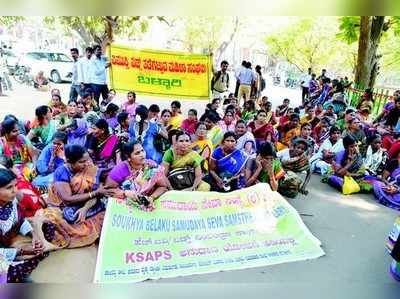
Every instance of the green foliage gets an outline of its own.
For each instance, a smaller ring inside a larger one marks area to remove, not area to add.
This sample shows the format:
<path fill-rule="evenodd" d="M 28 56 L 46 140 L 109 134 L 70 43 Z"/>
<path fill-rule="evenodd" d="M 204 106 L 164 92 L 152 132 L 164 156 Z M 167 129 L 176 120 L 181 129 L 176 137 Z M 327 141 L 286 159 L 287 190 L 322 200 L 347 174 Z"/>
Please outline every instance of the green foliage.
<path fill-rule="evenodd" d="M 213 16 L 209 17 L 193 17 L 185 18 L 183 22 L 183 32 L 182 41 L 184 46 L 191 52 L 195 49 L 215 49 L 220 42 L 220 36 L 222 32 L 224 24 L 227 18 L 226 17 Z"/>
<path fill-rule="evenodd" d="M 351 73 L 354 66 L 354 47 L 340 40 L 336 36 L 337 34 L 338 22 L 337 18 L 329 17 L 318 17 L 316 18 L 303 18 L 295 20 L 294 23 L 287 26 L 279 31 L 269 35 L 265 39 L 268 53 L 278 58 L 285 60 L 295 66 L 300 71 L 305 72 L 309 66 L 315 71 L 323 68 L 327 68 L 331 71 L 344 74 Z"/>
<path fill-rule="evenodd" d="M 14 25 L 18 22 L 20 22 L 24 20 L 25 18 L 21 16 L 0 16 L 0 24 L 1 24 L 7 27 L 10 27 Z"/>
<path fill-rule="evenodd" d="M 358 16 L 345 16 L 339 18 L 339 28 L 340 32 L 337 35 L 338 38 L 350 44 L 355 42 L 358 41 L 360 26 L 360 17 Z"/>
<path fill-rule="evenodd" d="M 154 17 L 126 16 L 58 16 L 56 17 L 45 17 L 44 20 L 47 25 L 53 28 L 61 27 L 64 32 L 68 34 L 77 34 L 82 40 L 83 44 L 89 44 L 95 42 L 100 43 L 107 38 L 110 29 L 112 31 L 112 35 L 118 35 L 127 37 L 136 36 L 146 32 L 149 27 L 149 20 Z M 158 20 L 167 22 L 164 17 L 157 17 Z"/>

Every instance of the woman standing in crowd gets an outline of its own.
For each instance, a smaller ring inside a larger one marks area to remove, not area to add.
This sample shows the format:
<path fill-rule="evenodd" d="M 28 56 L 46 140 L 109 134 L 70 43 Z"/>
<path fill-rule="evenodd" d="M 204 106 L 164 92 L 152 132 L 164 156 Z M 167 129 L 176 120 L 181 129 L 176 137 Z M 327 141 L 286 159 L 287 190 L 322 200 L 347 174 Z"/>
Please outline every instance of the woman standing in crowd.
<path fill-rule="evenodd" d="M 246 163 L 249 158 L 243 151 L 236 148 L 237 137 L 234 132 L 226 132 L 224 135 L 220 146 L 214 150 L 211 156 L 209 170 L 212 190 L 222 192 L 234 191 L 246 187 L 245 176 L 245 169 Z"/>

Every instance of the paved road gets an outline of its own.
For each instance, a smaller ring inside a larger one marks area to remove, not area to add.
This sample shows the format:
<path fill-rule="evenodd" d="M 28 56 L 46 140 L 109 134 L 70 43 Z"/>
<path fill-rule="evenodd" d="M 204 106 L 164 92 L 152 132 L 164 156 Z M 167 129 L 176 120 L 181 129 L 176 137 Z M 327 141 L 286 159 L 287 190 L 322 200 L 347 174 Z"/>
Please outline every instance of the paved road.
<path fill-rule="evenodd" d="M 158 280 L 157 283 L 169 282 L 256 283 L 265 283 L 284 287 L 311 284 L 327 288 L 333 284 L 343 287 L 348 294 L 347 298 L 400 298 L 400 284 L 393 282 L 388 275 L 388 267 L 390 260 L 384 249 L 385 239 L 397 212 L 377 204 L 371 195 L 356 195 L 344 197 L 328 186 L 320 183 L 318 176 L 313 176 L 309 187 L 310 193 L 306 198 L 302 196 L 289 202 L 302 214 L 307 214 L 312 216 L 302 216 L 303 220 L 317 238 L 321 240 L 326 256 L 315 260 L 291 263 L 251 269 Z M 41 264 L 31 277 L 38 282 L 90 282 L 93 278 L 97 248 L 94 244 L 87 248 L 61 251 L 54 253 Z M 9 113 L 32 119 L 35 106 L 48 103 L 49 94 L 35 91 L 28 87 L 19 86 L 9 97 L 0 97 L 0 118 Z M 280 103 L 285 96 L 289 98 L 297 105 L 300 101 L 300 91 L 270 86 L 265 91 L 275 106 Z M 158 98 L 138 96 L 138 101 L 144 104 L 157 103 L 163 108 L 168 106 L 170 100 Z M 183 101 L 183 110 L 194 107 L 201 113 L 205 102 L 191 101 Z M 62 92 L 63 98 L 67 98 L 69 84 L 56 85 Z M 119 101 L 124 96 L 120 94 Z"/>
<path fill-rule="evenodd" d="M 243 270 L 231 271 L 158 280 L 151 283 L 264 283 L 271 286 L 296 287 L 312 284 L 316 286 L 327 287 L 334 285 L 340 286 L 347 289 L 349 296 L 344 298 L 397 298 L 400 293 L 400 284 L 393 281 L 388 274 L 388 266 L 391 260 L 384 250 L 385 238 L 392 225 L 397 212 L 376 203 L 370 195 L 361 195 L 343 196 L 325 184 L 320 183 L 318 176 L 313 176 L 309 187 L 310 192 L 307 197 L 302 196 L 289 200 L 299 213 L 308 215 L 301 217 L 311 231 L 321 242 L 326 255 L 318 259 Z M 38 282 L 90 282 L 93 278 L 97 249 L 97 245 L 88 248 L 69 250 L 52 253 L 33 274 L 32 278 Z M 369 291 L 372 286 L 375 292 Z M 349 294 L 358 294 L 355 297 Z"/>

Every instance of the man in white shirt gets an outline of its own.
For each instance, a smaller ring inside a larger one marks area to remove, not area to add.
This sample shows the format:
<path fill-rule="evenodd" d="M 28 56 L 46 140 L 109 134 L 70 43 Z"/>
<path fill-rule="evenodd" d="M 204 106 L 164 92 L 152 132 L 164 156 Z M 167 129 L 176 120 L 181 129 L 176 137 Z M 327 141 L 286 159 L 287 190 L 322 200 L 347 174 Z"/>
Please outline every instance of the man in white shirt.
<path fill-rule="evenodd" d="M 93 49 L 91 47 L 87 47 L 85 51 L 85 56 L 81 57 L 78 61 L 77 68 L 77 81 L 79 82 L 80 86 L 80 94 L 82 95 L 85 91 L 86 89 L 91 88 L 90 80 L 91 62 L 91 58 L 93 53 Z"/>
<path fill-rule="evenodd" d="M 303 75 L 301 80 L 302 94 L 302 103 L 304 106 L 305 101 L 308 97 L 309 89 L 309 84 L 311 79 L 312 69 L 310 68 L 308 68 L 308 73 Z"/>
<path fill-rule="evenodd" d="M 92 90 L 94 94 L 94 98 L 99 105 L 100 93 L 102 96 L 103 100 L 107 99 L 109 90 L 108 91 L 106 69 L 111 66 L 106 56 L 102 55 L 102 49 L 100 45 L 96 45 L 93 49 L 94 53 L 93 57 L 91 58 L 90 77 L 90 81 Z"/>
<path fill-rule="evenodd" d="M 238 92 L 238 98 L 239 104 L 241 107 L 241 103 L 243 96 L 244 98 L 246 103 L 250 98 L 252 84 L 256 81 L 256 76 L 254 72 L 252 71 L 250 62 L 246 62 L 246 67 L 241 69 L 238 73 L 236 77 L 240 82 L 240 84 Z"/>
<path fill-rule="evenodd" d="M 76 48 L 72 48 L 71 50 L 70 48 L 71 57 L 73 58 L 74 64 L 73 62 L 72 73 L 72 83 L 70 89 L 69 99 L 72 100 L 77 100 L 78 96 L 81 92 L 81 88 L 80 83 L 78 80 L 78 68 L 79 50 Z"/>

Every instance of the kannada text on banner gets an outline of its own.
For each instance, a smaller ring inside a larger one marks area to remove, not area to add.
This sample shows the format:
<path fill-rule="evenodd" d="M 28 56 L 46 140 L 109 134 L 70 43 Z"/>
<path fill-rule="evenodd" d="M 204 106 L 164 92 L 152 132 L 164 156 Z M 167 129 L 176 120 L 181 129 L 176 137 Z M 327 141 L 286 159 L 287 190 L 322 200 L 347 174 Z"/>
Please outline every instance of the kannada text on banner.
<path fill-rule="evenodd" d="M 263 266 L 287 262 L 317 258 L 324 255 L 320 242 L 309 231 L 294 208 L 277 192 L 272 192 L 268 184 L 259 184 L 252 187 L 230 193 L 202 192 L 168 192 L 156 201 L 156 210 L 152 212 L 144 212 L 137 209 L 129 212 L 126 206 L 113 200 L 109 201 L 101 237 L 96 269 L 95 282 L 135 282 L 151 279 L 163 278 Z"/>
<path fill-rule="evenodd" d="M 211 59 L 209 55 L 191 54 L 164 51 L 148 50 L 139 50 L 115 45 L 111 45 L 109 54 L 112 66 L 110 70 L 110 79 L 112 88 L 123 91 L 127 91 L 132 90 L 139 94 L 145 94 L 154 96 L 175 97 L 197 99 L 209 99 L 210 94 L 211 66 Z"/>

